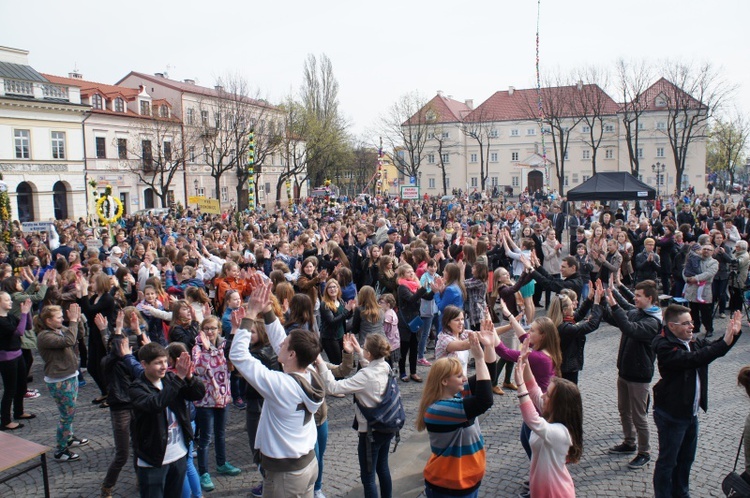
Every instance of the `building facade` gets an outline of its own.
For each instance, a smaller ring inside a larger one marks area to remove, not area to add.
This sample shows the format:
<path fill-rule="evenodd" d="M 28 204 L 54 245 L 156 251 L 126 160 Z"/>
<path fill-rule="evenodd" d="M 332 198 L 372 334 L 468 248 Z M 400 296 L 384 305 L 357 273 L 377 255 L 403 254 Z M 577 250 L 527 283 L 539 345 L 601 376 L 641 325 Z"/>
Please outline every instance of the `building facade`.
<path fill-rule="evenodd" d="M 0 171 L 7 186 L 11 202 L 11 219 L 25 222 L 87 217 L 82 121 L 89 106 L 82 105 L 79 89 L 74 86 L 53 83 L 32 68 L 28 62 L 28 51 L 0 46 Z"/>
<path fill-rule="evenodd" d="M 403 125 L 414 141 L 424 134 L 424 144 L 419 155 L 420 191 L 429 195 L 443 195 L 443 167 L 447 193 L 459 188 L 465 191 L 482 190 L 482 176 L 485 176 L 484 190 L 512 190 L 515 195 L 525 190 L 534 191 L 547 187 L 552 190 L 560 190 L 556 164 L 562 164 L 562 193 L 584 182 L 596 172 L 632 171 L 623 114 L 626 107 L 614 101 L 598 85 L 579 85 L 542 89 L 542 95 L 549 102 L 568 102 L 566 108 L 561 107 L 559 121 L 548 119 L 540 126 L 538 93 L 536 89 L 498 91 L 474 110 L 471 99 L 461 103 L 439 92 L 417 115 L 411 117 Z M 665 193 L 672 193 L 679 182 L 682 189 L 692 185 L 698 193 L 705 191 L 705 168 L 706 140 L 698 137 L 688 148 L 683 176 L 678 181 L 670 144 L 669 121 L 673 116 L 663 103 L 665 93 L 679 91 L 662 78 L 643 94 L 644 103 L 639 110 L 638 121 L 631 126 L 638 135 L 638 145 L 633 149 L 639 160 L 639 179 Z M 561 130 L 567 143 L 563 153 L 559 146 Z"/>

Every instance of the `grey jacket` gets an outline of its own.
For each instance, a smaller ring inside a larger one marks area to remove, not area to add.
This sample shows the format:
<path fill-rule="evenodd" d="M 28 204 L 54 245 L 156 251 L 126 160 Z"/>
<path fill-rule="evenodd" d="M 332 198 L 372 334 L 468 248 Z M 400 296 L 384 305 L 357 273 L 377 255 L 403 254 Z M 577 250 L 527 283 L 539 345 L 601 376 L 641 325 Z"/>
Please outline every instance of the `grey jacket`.
<path fill-rule="evenodd" d="M 712 257 L 708 257 L 700 262 L 701 272 L 693 277 L 699 282 L 705 282 L 705 287 L 703 288 L 702 297 L 705 302 L 713 302 L 712 289 L 712 282 L 719 268 L 719 262 Z M 685 277 L 686 283 L 684 290 L 684 297 L 690 302 L 697 302 L 697 296 L 698 284 L 687 283 L 687 277 Z"/>

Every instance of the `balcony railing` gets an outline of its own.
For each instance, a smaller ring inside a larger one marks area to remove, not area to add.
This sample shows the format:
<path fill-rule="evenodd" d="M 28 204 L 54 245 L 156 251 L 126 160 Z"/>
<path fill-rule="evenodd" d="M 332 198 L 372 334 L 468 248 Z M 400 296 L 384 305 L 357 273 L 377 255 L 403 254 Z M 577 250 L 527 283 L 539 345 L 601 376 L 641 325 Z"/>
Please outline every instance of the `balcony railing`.
<path fill-rule="evenodd" d="M 32 82 L 18 80 L 6 79 L 4 81 L 4 90 L 6 95 L 10 95 L 27 96 L 33 97 L 34 95 Z"/>
<path fill-rule="evenodd" d="M 43 94 L 44 98 L 50 98 L 62 100 L 69 100 L 68 89 L 67 87 L 56 85 L 46 84 L 42 86 L 43 90 Z"/>

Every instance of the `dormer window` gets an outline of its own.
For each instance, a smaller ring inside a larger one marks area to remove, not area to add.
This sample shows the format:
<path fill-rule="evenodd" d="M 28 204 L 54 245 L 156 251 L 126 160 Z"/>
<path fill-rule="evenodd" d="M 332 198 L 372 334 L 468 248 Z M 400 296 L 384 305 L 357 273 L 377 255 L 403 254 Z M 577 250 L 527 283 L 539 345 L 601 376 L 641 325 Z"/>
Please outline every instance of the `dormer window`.
<path fill-rule="evenodd" d="M 121 112 L 119 113 L 125 112 L 125 106 L 124 101 L 122 98 L 118 97 L 114 99 L 114 111 L 117 112 Z"/>
<path fill-rule="evenodd" d="M 144 100 L 140 101 L 140 114 L 142 115 L 146 115 L 146 116 L 151 114 L 150 107 L 150 103 L 147 101 Z"/>
<path fill-rule="evenodd" d="M 165 118 L 169 117 L 169 111 L 167 106 L 163 104 L 159 106 L 159 113 L 160 117 Z"/>
<path fill-rule="evenodd" d="M 655 106 L 658 107 L 666 107 L 667 105 L 667 100 L 664 95 L 660 95 L 656 97 L 655 102 Z"/>
<path fill-rule="evenodd" d="M 94 109 L 103 109 L 103 101 L 102 96 L 98 94 L 94 94 L 91 100 L 91 104 Z"/>

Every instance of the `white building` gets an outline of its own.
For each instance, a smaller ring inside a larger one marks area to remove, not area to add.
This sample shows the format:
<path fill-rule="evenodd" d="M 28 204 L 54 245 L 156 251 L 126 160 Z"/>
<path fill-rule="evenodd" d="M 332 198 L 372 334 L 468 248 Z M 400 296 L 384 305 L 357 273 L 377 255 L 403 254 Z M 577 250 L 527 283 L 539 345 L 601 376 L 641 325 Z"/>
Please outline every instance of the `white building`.
<path fill-rule="evenodd" d="M 24 221 L 45 221 L 59 219 L 87 217 L 82 121 L 89 106 L 82 105 L 79 89 L 73 86 L 52 83 L 28 64 L 28 51 L 0 46 L 0 172 L 8 186 L 12 210 L 11 219 Z"/>
<path fill-rule="evenodd" d="M 463 103 L 444 96 L 441 91 L 402 126 L 410 130 L 412 139 L 424 134 L 425 143 L 420 155 L 420 185 L 422 194 L 438 195 L 443 193 L 441 166 L 445 166 L 448 193 L 454 188 L 471 191 L 481 188 L 482 168 L 486 178 L 485 189 L 511 187 L 516 195 L 527 188 L 532 192 L 547 186 L 554 191 L 558 189 L 556 165 L 559 161 L 549 125 L 539 126 L 538 95 L 537 89 L 517 90 L 511 87 L 506 91 L 498 91 L 474 110 L 470 99 Z M 576 102 L 577 94 L 584 93 L 599 105 L 598 119 L 583 111 L 580 103 L 569 104 L 561 114 L 560 127 L 571 129 L 564 159 L 563 193 L 587 180 L 594 173 L 592 161 L 596 160 L 596 172 L 617 171 L 631 171 L 623 114 L 624 105 L 615 102 L 598 85 L 580 85 L 542 89 L 542 95 L 551 100 Z M 645 104 L 637 126 L 638 145 L 635 151 L 639 160 L 639 179 L 655 187 L 658 181 L 661 192 L 673 192 L 677 183 L 674 161 L 670 148 L 667 127 L 669 113 L 664 104 L 664 94 L 681 92 L 666 80 L 661 79 L 644 92 Z M 699 193 L 705 191 L 705 139 L 698 139 L 690 144 L 681 185 L 683 189 L 692 184 Z M 657 163 L 666 166 L 664 172 L 657 174 L 651 168 Z M 593 126 L 596 138 L 592 141 L 591 132 Z M 595 152 L 591 142 L 598 144 Z"/>

